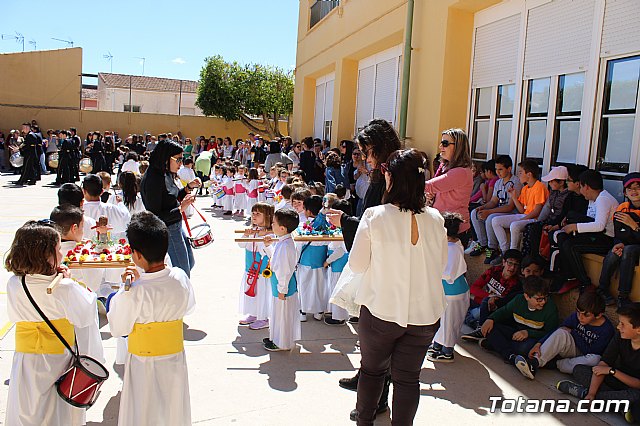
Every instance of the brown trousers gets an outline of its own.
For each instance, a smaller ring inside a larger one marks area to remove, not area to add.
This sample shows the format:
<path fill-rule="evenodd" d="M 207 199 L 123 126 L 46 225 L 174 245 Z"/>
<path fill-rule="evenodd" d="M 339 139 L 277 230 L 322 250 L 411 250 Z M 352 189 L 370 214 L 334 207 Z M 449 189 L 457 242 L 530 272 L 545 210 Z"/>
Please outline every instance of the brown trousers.
<path fill-rule="evenodd" d="M 389 369 L 394 387 L 392 407 L 392 424 L 400 426 L 411 425 L 417 411 L 420 397 L 420 389 L 419 378 L 423 362 L 428 348 L 439 326 L 439 320 L 434 324 L 423 326 L 410 325 L 405 328 L 395 323 L 382 320 L 374 316 L 366 307 L 362 306 L 360 314 L 358 333 L 360 339 L 361 357 L 360 377 L 358 384 L 356 409 L 358 413 L 357 426 L 373 425 L 376 409 L 383 389 L 385 377 Z"/>

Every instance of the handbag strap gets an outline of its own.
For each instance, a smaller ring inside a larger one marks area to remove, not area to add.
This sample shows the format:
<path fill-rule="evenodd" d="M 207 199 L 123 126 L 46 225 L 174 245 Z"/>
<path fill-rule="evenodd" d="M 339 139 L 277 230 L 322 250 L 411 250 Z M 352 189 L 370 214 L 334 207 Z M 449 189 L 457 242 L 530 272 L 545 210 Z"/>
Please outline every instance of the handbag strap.
<path fill-rule="evenodd" d="M 79 355 L 78 348 L 74 351 L 58 330 L 54 326 L 37 304 L 33 298 L 27 287 L 26 282 L 25 276 L 23 274 L 22 279 L 22 285 L 27 297 L 33 306 L 41 317 L 54 333 L 56 336 L 71 353 L 73 357 L 77 359 Z"/>

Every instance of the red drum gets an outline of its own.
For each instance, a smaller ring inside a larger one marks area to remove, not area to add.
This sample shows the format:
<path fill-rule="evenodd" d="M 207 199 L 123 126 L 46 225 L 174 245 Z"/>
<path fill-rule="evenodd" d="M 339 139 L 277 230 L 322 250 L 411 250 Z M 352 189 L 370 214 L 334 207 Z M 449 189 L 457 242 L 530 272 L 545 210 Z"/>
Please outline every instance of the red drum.
<path fill-rule="evenodd" d="M 71 366 L 56 382 L 57 391 L 61 398 L 71 405 L 81 408 L 89 408 L 94 404 L 97 398 L 99 390 L 104 381 L 108 379 L 109 375 L 108 371 L 99 362 L 92 358 L 81 355 L 76 358 L 75 357 Z"/>
<path fill-rule="evenodd" d="M 192 235 L 188 237 L 191 246 L 195 249 L 201 248 L 207 246 L 213 242 L 214 240 L 211 229 L 209 224 L 205 222 L 194 226 L 191 230 Z"/>

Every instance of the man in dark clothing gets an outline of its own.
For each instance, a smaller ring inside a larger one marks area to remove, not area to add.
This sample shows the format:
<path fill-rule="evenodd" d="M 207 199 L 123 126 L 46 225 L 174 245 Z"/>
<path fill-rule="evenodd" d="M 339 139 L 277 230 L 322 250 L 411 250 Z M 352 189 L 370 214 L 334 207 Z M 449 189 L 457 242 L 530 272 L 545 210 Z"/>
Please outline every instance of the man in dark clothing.
<path fill-rule="evenodd" d="M 23 143 L 20 147 L 20 152 L 23 158 L 23 164 L 21 176 L 17 182 L 20 185 L 35 185 L 36 181 L 41 180 L 41 173 L 37 149 L 38 139 L 35 133 L 31 131 L 31 125 L 25 122 L 22 126 Z"/>
<path fill-rule="evenodd" d="M 315 166 L 316 158 L 315 154 L 313 150 L 313 140 L 310 136 L 302 140 L 301 144 L 303 149 L 299 156 L 300 160 L 299 169 L 304 172 L 305 180 L 306 183 L 320 181 L 318 182 L 323 182 L 323 180 L 318 180 L 315 170 Z"/>

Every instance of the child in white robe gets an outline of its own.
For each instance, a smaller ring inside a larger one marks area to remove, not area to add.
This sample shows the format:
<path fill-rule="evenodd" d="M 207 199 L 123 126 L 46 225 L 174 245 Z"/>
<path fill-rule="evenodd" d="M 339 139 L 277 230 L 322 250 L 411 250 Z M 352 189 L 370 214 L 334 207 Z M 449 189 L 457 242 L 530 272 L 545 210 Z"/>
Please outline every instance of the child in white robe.
<path fill-rule="evenodd" d="M 123 237 L 131 216 L 127 207 L 123 204 L 118 205 L 105 203 L 100 200 L 100 196 L 102 193 L 102 180 L 97 175 L 89 174 L 83 179 L 83 189 L 85 200 L 83 207 L 84 213 L 88 216 L 97 221 L 103 216 L 108 217 L 108 223 L 111 228 L 111 235 L 113 239 L 118 239 Z"/>
<path fill-rule="evenodd" d="M 57 393 L 55 382 L 68 368 L 73 356 L 54 334 L 42 331 L 44 321 L 29 300 L 23 288 L 23 279 L 33 298 L 39 307 L 73 348 L 75 332 L 81 353 L 101 361 L 103 357 L 100 335 L 95 318 L 97 310 L 96 295 L 71 280 L 67 269 L 59 266 L 63 258 L 60 246 L 60 235 L 50 222 L 30 221 L 17 230 L 11 247 L 6 256 L 5 265 L 8 271 L 14 274 L 7 283 L 7 304 L 9 321 L 16 323 L 16 349 L 13 357 L 4 425 L 57 425 L 74 426 L 84 424 L 85 409 L 76 408 L 63 400 Z M 64 278 L 53 290 L 51 294 L 47 294 L 47 288 L 56 277 L 58 270 L 63 271 Z M 97 352 L 87 352 L 86 347 L 96 348 Z M 89 344 L 83 339 L 92 339 Z"/>
<path fill-rule="evenodd" d="M 212 170 L 211 174 L 210 179 L 212 183 L 211 190 L 211 195 L 214 201 L 212 207 L 217 208 L 223 208 L 223 198 L 218 198 L 216 192 L 222 188 L 223 167 L 218 164 L 216 164 Z"/>
<path fill-rule="evenodd" d="M 247 179 L 245 182 L 245 186 L 247 198 L 246 203 L 246 211 L 250 214 L 254 205 L 258 202 L 259 190 L 261 183 L 258 177 L 258 173 L 256 168 L 250 168 Z"/>
<path fill-rule="evenodd" d="M 301 309 L 300 321 L 306 321 L 306 313 L 312 313 L 315 319 L 319 321 L 323 320 L 323 314 L 327 305 L 329 296 L 326 286 L 326 276 L 327 272 L 324 267 L 324 263 L 327 257 L 327 243 L 323 242 L 306 242 L 299 245 L 298 249 L 299 255 L 299 262 L 296 275 L 300 293 Z M 322 197 L 315 195 L 304 200 L 305 213 L 308 219 L 305 225 L 309 225 L 315 230 L 322 228 L 327 223 L 322 223 L 324 218 L 318 216 L 322 208 L 323 201 Z"/>
<path fill-rule="evenodd" d="M 109 325 L 113 336 L 118 337 L 128 335 L 128 356 L 126 361 L 119 412 L 118 425 L 191 425 L 191 417 L 188 375 L 183 340 L 183 317 L 194 309 L 195 301 L 192 286 L 184 271 L 178 268 L 167 268 L 164 261 L 168 246 L 168 232 L 165 224 L 150 212 L 143 212 L 134 215 L 128 228 L 127 235 L 131 248 L 133 262 L 145 271 L 140 275 L 135 267 L 129 267 L 123 276 L 133 276 L 133 282 L 129 290 L 122 288 L 110 297 L 107 304 Z"/>
<path fill-rule="evenodd" d="M 269 327 L 269 317 L 271 313 L 272 301 L 270 279 L 262 276 L 269 263 L 269 258 L 266 254 L 263 242 L 238 243 L 240 247 L 245 249 L 245 270 L 241 281 L 239 297 L 239 311 L 243 318 L 239 321 L 239 325 L 248 325 L 250 329 L 257 330 Z M 244 237 L 255 237 L 264 236 L 269 231 L 273 218 L 274 211 L 273 207 L 265 203 L 257 203 L 252 207 L 251 214 L 252 228 L 244 233 Z M 250 283 L 254 283 L 253 291 L 254 295 L 249 297 L 246 293 L 250 286 Z M 254 279 L 248 279 L 252 268 L 256 274 Z"/>
<path fill-rule="evenodd" d="M 264 171 L 264 167 L 260 166 L 257 170 L 258 170 L 258 178 L 260 185 L 258 191 L 258 202 L 266 202 L 266 198 L 265 191 L 268 186 L 268 177 Z"/>
<path fill-rule="evenodd" d="M 224 212 L 223 215 L 232 215 L 234 206 L 234 199 L 235 195 L 233 177 L 236 171 L 235 167 L 231 166 L 226 169 L 226 175 L 222 179 L 222 187 L 225 192 L 225 196 L 223 198 L 222 204 Z"/>
<path fill-rule="evenodd" d="M 308 198 L 312 195 L 308 189 L 304 188 L 299 188 L 294 191 L 291 197 L 291 204 L 294 210 L 298 213 L 300 221 L 300 225 L 306 222 L 307 218 L 305 213 L 304 204 L 304 200 Z"/>
<path fill-rule="evenodd" d="M 239 216 L 243 216 L 246 208 L 247 200 L 247 194 L 245 174 L 245 166 L 240 165 L 237 172 L 233 178 L 234 182 L 234 193 L 235 191 L 234 205 L 235 215 Z"/>
<path fill-rule="evenodd" d="M 272 226 L 274 234 L 278 237 L 277 243 L 273 246 L 273 238 L 265 237 L 265 249 L 271 260 L 271 268 L 273 272 L 271 279 L 273 302 L 272 314 L 270 320 L 270 337 L 263 339 L 263 345 L 267 351 L 292 350 L 295 346 L 295 341 L 301 339 L 301 328 L 299 318 L 300 303 L 297 290 L 295 271 L 297 260 L 297 254 L 295 244 L 290 233 L 297 228 L 299 220 L 296 212 L 289 209 L 282 209 L 275 212 Z"/>
<path fill-rule="evenodd" d="M 462 215 L 456 213 L 444 212 L 443 216 L 448 239 L 448 262 L 442 279 L 447 305 L 440 321 L 440 326 L 434 337 L 432 345 L 428 348 L 427 357 L 431 362 L 454 362 L 454 347 L 461 333 L 461 328 L 470 303 L 469 287 L 465 277 L 467 267 L 464 257 L 464 249 L 458 237 L 459 228 L 463 221 Z"/>

